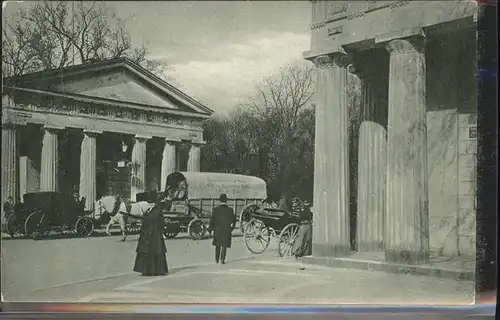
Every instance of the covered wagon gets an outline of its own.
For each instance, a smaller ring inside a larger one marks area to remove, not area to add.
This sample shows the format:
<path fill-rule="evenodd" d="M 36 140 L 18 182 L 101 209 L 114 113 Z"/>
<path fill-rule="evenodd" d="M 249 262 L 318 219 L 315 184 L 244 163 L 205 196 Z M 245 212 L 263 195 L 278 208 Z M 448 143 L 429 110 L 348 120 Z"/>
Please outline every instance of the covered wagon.
<path fill-rule="evenodd" d="M 187 231 L 192 239 L 199 239 L 204 238 L 207 232 L 210 218 L 214 207 L 220 205 L 219 198 L 220 194 L 225 193 L 228 199 L 227 205 L 233 208 L 236 215 L 239 216 L 241 211 L 250 204 L 254 204 L 259 203 L 267 197 L 266 185 L 265 181 L 257 177 L 235 174 L 200 172 L 174 172 L 167 177 L 165 191 L 172 199 L 172 206 L 164 213 L 166 225 L 166 236 L 170 238 L 174 238 L 182 231 Z"/>

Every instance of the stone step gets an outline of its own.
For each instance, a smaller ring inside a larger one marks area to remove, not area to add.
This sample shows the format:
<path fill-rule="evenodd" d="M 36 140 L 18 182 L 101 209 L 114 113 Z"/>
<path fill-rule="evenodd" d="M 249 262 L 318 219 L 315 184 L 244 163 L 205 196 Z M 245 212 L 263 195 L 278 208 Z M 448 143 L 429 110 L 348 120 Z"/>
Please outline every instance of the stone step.
<path fill-rule="evenodd" d="M 392 273 L 398 273 L 418 275 L 442 277 L 447 278 L 452 278 L 456 279 L 474 281 L 475 277 L 475 272 L 471 270 L 466 270 L 424 265 L 409 265 L 390 263 L 379 261 L 355 259 L 351 258 L 339 258 L 317 257 L 308 256 L 303 258 L 302 261 L 307 265 L 319 265 L 328 267 L 343 268 L 351 268 L 365 270 L 380 271 Z"/>

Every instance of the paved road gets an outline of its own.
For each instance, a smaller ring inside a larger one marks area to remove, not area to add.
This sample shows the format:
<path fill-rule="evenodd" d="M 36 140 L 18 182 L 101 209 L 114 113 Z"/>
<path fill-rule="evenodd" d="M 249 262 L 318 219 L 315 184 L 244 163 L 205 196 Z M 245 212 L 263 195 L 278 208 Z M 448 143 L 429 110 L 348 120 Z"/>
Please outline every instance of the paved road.
<path fill-rule="evenodd" d="M 229 258 L 229 263 L 223 266 L 213 264 L 213 249 L 209 239 L 198 241 L 182 238 L 167 241 L 170 275 L 163 277 L 142 277 L 131 272 L 137 236 L 133 236 L 125 243 L 118 242 L 119 236 L 82 239 L 65 239 L 40 241 L 24 240 L 4 241 L 2 250 L 3 292 L 5 300 L 16 301 L 147 302 L 167 302 L 171 303 L 190 302 L 225 302 L 324 303 L 417 303 L 423 301 L 427 303 L 467 303 L 472 301 L 474 287 L 472 282 L 438 278 L 356 270 L 327 268 L 305 265 L 289 259 L 277 259 L 274 245 L 265 255 L 251 256 L 246 250 L 241 237 L 236 237 Z"/>
<path fill-rule="evenodd" d="M 23 299 L 33 291 L 50 287 L 119 275 L 131 275 L 134 261 L 138 235 L 130 235 L 125 243 L 119 241 L 121 237 L 117 235 L 109 237 L 101 237 L 45 240 L 18 239 L 2 241 L 2 292 L 5 299 L 12 300 Z M 196 241 L 187 238 L 187 234 L 180 234 L 177 239 L 167 240 L 167 254 L 169 267 L 175 269 L 184 266 L 203 263 L 210 263 L 214 260 L 211 239 Z M 228 254 L 228 259 L 239 259 L 251 256 L 244 245 L 242 237 L 236 234 L 233 240 L 233 247 Z M 271 250 L 265 256 L 275 255 L 275 251 Z"/>
<path fill-rule="evenodd" d="M 471 303 L 473 299 L 473 284 L 469 282 L 462 282 L 446 279 L 439 279 L 419 276 L 386 274 L 387 273 L 356 270 L 325 268 L 302 265 L 300 262 L 279 260 L 275 258 L 267 260 L 247 260 L 234 262 L 224 266 L 208 265 L 188 270 L 182 270 L 166 277 L 136 279 L 128 284 L 124 284 L 79 298 L 79 302 L 157 302 L 180 303 L 309 303 L 339 304 L 352 303 L 381 303 L 390 304 L 413 303 L 442 304 Z"/>

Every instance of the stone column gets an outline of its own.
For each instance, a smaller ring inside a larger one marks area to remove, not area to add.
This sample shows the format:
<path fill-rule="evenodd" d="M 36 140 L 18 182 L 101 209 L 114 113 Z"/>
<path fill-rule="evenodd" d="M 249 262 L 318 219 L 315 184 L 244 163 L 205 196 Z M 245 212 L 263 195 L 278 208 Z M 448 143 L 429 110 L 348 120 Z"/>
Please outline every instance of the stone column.
<path fill-rule="evenodd" d="M 94 203 L 96 200 L 96 177 L 97 147 L 97 136 L 102 132 L 89 131 L 85 130 L 81 145 L 80 166 L 80 176 L 79 197 L 85 197 L 85 209 L 90 211 L 94 209 Z"/>
<path fill-rule="evenodd" d="M 340 53 L 326 55 L 315 58 L 315 64 L 318 68 L 316 100 L 315 168 L 314 177 L 314 202 L 313 256 L 331 256 L 346 255 L 350 253 L 349 234 L 349 168 L 348 163 L 349 147 L 347 89 L 346 83 L 347 79 L 347 56 Z"/>
<path fill-rule="evenodd" d="M 132 150 L 131 159 L 132 164 L 131 185 L 131 201 L 134 202 L 136 201 L 136 194 L 146 191 L 146 168 L 147 160 L 146 143 L 149 137 L 144 137 L 136 136 L 134 145 Z"/>
<path fill-rule="evenodd" d="M 176 171 L 176 146 L 179 141 L 174 140 L 166 138 L 162 156 L 161 175 L 161 182 L 159 191 L 162 192 L 165 190 L 167 177 L 170 174 Z"/>
<path fill-rule="evenodd" d="M 393 40 L 386 43 L 386 47 L 390 54 L 388 111 L 387 154 L 387 208 L 385 228 L 385 246 L 386 260 L 403 263 L 424 263 L 428 261 L 429 255 L 427 152 L 426 101 L 426 71 L 424 47 L 424 38 L 419 36 L 410 38 Z"/>
<path fill-rule="evenodd" d="M 18 165 L 19 161 L 18 154 L 18 133 L 15 125 L 13 124 L 6 123 L 2 125 L 2 135 L 1 156 L 2 160 L 1 191 L 1 208 L 2 216 L 1 220 L 3 224 L 5 218 L 3 209 L 3 205 L 10 196 L 16 204 L 19 200 L 19 192 Z"/>
<path fill-rule="evenodd" d="M 359 251 L 376 251 L 383 250 L 384 226 L 384 219 L 386 211 L 385 203 L 386 199 L 386 148 L 387 98 L 387 80 L 383 70 L 378 70 L 372 65 L 371 69 L 360 74 L 362 81 L 362 105 L 360 117 L 361 122 L 359 130 L 358 161 L 358 190 L 357 233 L 356 237 Z M 382 61 L 377 62 L 383 66 Z"/>
<path fill-rule="evenodd" d="M 40 179 L 40 191 L 58 191 L 58 167 L 59 163 L 58 146 L 58 132 L 63 128 L 59 128 L 44 126 L 44 134 L 42 144 L 41 160 Z"/>
<path fill-rule="evenodd" d="M 187 167 L 187 171 L 195 172 L 199 172 L 200 171 L 201 151 L 201 145 L 197 143 L 192 143 L 190 148 Z"/>

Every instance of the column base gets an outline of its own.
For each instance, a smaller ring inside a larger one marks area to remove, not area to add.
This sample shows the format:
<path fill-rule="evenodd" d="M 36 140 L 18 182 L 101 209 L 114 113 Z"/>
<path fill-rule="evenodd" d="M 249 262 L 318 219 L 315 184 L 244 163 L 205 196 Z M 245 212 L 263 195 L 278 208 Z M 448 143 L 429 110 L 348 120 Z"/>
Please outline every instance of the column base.
<path fill-rule="evenodd" d="M 313 242 L 312 250 L 313 256 L 322 257 L 336 257 L 349 256 L 351 252 L 350 247 L 350 245 L 346 244 L 314 244 Z"/>
<path fill-rule="evenodd" d="M 385 250 L 385 258 L 387 262 L 399 263 L 404 264 L 425 264 L 429 262 L 429 253 L 427 252 L 416 251 L 402 250 L 391 250 Z"/>
<path fill-rule="evenodd" d="M 384 245 L 382 241 L 359 241 L 361 242 L 357 242 L 357 251 L 360 252 L 373 252 L 384 251 Z"/>

